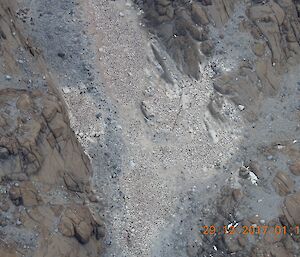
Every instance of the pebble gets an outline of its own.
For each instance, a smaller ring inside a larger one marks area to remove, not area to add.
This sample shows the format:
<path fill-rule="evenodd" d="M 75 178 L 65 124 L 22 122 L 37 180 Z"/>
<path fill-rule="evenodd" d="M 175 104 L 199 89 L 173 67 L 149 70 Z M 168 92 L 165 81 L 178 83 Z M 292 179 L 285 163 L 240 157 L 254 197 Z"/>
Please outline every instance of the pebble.
<path fill-rule="evenodd" d="M 120 17 L 124 17 L 125 16 L 123 12 L 120 12 L 119 15 Z"/>
<path fill-rule="evenodd" d="M 238 105 L 239 110 L 243 111 L 245 108 L 246 107 L 242 105 Z"/>
<path fill-rule="evenodd" d="M 16 225 L 18 226 L 22 225 L 22 222 L 19 220 L 17 220 Z"/>
<path fill-rule="evenodd" d="M 12 79 L 12 77 L 8 75 L 7 75 L 6 74 L 5 79 L 8 81 Z"/>
<path fill-rule="evenodd" d="M 71 90 L 67 87 L 65 87 L 62 89 L 63 93 L 67 94 L 71 92 Z"/>

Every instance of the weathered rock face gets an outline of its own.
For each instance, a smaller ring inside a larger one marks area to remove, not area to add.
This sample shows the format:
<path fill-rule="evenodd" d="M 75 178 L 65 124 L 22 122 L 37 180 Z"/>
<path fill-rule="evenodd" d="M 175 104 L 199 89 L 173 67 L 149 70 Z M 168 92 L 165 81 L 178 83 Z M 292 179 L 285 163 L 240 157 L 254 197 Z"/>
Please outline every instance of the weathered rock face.
<path fill-rule="evenodd" d="M 231 0 L 227 1 L 223 0 L 193 1 L 184 1 L 180 0 L 176 1 L 144 0 L 146 1 L 136 1 L 145 12 L 145 17 L 151 27 L 161 40 L 168 52 L 173 58 L 177 64 L 179 69 L 189 75 L 200 80 L 200 70 L 199 66 L 205 55 L 209 57 L 214 48 L 213 44 L 209 38 L 209 32 L 208 25 L 219 27 L 223 26 L 228 20 L 233 11 L 235 1 Z"/>
<path fill-rule="evenodd" d="M 263 97 L 273 95 L 278 91 L 280 76 L 286 69 L 287 63 L 296 63 L 300 55 L 299 36 L 299 18 L 297 10 L 299 4 L 294 1 L 249 1 L 245 3 L 241 1 L 225 1 L 221 0 L 197 1 L 149 1 L 136 1 L 145 12 L 145 18 L 151 31 L 156 34 L 168 53 L 175 61 L 180 70 L 196 79 L 200 79 L 200 63 L 210 61 L 210 55 L 226 53 L 226 49 L 220 51 L 216 47 L 224 37 L 223 33 L 233 16 L 236 8 L 242 5 L 247 7 L 240 17 L 239 33 L 247 33 L 252 38 L 249 46 L 256 58 L 240 60 L 237 68 L 228 72 L 221 72 L 218 67 L 214 68 L 215 76 L 214 86 L 217 93 L 226 96 L 238 105 L 242 103 L 245 108 L 245 116 L 252 121 L 256 119 L 256 115 Z M 222 32 L 218 34 L 214 33 L 216 29 Z M 230 52 L 228 52 L 228 58 L 230 58 Z"/>
<path fill-rule="evenodd" d="M 0 172 L 0 176 L 9 180 L 19 179 L 20 180 L 25 180 L 32 176 L 37 176 L 39 181 L 51 184 L 66 184 L 67 188 L 74 191 L 83 192 L 89 188 L 89 177 L 91 171 L 87 157 L 83 153 L 74 136 L 69 126 L 67 117 L 63 112 L 63 108 L 58 98 L 53 94 L 44 94 L 39 91 L 29 92 L 21 90 L 15 90 L 5 89 L 0 92 L 1 117 L 5 125 L 1 127 L 1 140 L 0 138 L 2 153 L 2 163 Z"/>
<path fill-rule="evenodd" d="M 38 49 L 32 46 L 28 39 L 23 38 L 19 25 L 15 20 L 13 3 L 9 1 L 0 1 L 0 61 L 2 65 L 0 69 L 0 77 L 5 79 L 1 80 L 0 93 L 0 221 L 1 228 L 0 239 L 0 256 L 45 256 L 49 257 L 60 256 L 72 256 L 76 257 L 91 256 L 100 256 L 103 250 L 100 239 L 104 236 L 105 227 L 102 220 L 93 213 L 92 208 L 98 198 L 91 200 L 93 195 L 90 180 L 92 173 L 90 162 L 77 140 L 70 127 L 66 107 L 47 70 L 47 66 Z"/>

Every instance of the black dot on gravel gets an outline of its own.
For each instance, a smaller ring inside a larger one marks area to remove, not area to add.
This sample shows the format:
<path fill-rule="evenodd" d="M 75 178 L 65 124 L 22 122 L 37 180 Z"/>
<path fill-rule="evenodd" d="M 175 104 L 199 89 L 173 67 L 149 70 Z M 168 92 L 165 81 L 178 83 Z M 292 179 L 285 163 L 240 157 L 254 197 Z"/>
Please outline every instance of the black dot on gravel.
<path fill-rule="evenodd" d="M 59 55 L 57 56 L 63 59 L 67 58 L 66 57 L 66 54 L 62 52 L 60 52 L 56 55 Z"/>

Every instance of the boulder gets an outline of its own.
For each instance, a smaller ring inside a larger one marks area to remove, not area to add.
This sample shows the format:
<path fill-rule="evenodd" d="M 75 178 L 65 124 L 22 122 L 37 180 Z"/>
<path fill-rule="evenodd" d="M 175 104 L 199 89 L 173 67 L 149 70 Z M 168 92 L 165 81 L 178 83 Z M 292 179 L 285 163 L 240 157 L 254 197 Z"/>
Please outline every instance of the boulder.
<path fill-rule="evenodd" d="M 88 243 L 92 235 L 95 234 L 97 241 L 105 235 L 105 232 L 103 224 L 100 225 L 94 218 L 90 211 L 86 206 L 78 205 L 72 205 L 65 210 L 61 218 L 59 225 L 59 231 L 65 236 L 70 237 L 74 237 L 82 244 Z"/>

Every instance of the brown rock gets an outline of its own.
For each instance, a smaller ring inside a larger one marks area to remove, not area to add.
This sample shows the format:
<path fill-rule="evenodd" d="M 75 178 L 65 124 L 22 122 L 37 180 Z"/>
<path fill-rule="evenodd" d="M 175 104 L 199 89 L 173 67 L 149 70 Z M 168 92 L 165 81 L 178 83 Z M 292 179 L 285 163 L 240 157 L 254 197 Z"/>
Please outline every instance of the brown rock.
<path fill-rule="evenodd" d="M 104 233 L 104 225 L 103 228 L 99 228 L 102 226 L 98 226 L 92 216 L 92 215 L 87 207 L 79 205 L 75 205 L 67 208 L 63 214 L 59 225 L 59 229 L 62 234 L 69 237 L 73 236 L 82 244 L 88 243 L 92 234 L 95 233 L 97 239 L 101 238 Z"/>
<path fill-rule="evenodd" d="M 272 53 L 272 63 L 280 63 L 285 60 L 285 56 L 284 51 L 281 43 L 282 41 L 282 37 L 280 31 L 280 27 L 283 22 L 285 14 L 282 8 L 277 4 L 273 1 L 271 1 L 267 4 L 263 5 L 255 5 L 250 8 L 248 13 L 250 18 L 257 26 L 264 35 L 268 40 L 268 44 Z"/>
<path fill-rule="evenodd" d="M 250 171 L 252 171 L 258 178 L 262 178 L 262 172 L 260 168 L 258 163 L 255 161 L 251 161 L 246 165 L 249 167 Z"/>
<path fill-rule="evenodd" d="M 62 217 L 62 218 L 59 225 L 59 230 L 64 236 L 71 237 L 75 235 L 75 231 L 72 221 L 67 217 Z"/>
<path fill-rule="evenodd" d="M 300 161 L 297 161 L 295 162 L 291 165 L 289 167 L 290 170 L 294 175 L 299 176 L 300 176 Z"/>
<path fill-rule="evenodd" d="M 197 3 L 193 3 L 192 6 L 192 17 L 195 22 L 200 25 L 205 25 L 209 24 L 209 21 L 206 13 L 202 7 Z"/>
<path fill-rule="evenodd" d="M 47 121 L 51 121 L 56 114 L 56 113 L 61 111 L 61 109 L 58 103 L 56 102 L 51 101 L 48 99 L 46 99 L 44 100 L 43 115 Z"/>
<path fill-rule="evenodd" d="M 300 224 L 300 192 L 297 192 L 297 193 L 290 195 L 289 195 L 285 198 L 284 203 L 283 211 L 290 225 L 294 226 L 292 225 Z"/>
<path fill-rule="evenodd" d="M 239 201 L 242 199 L 243 195 L 242 191 L 240 190 L 242 189 L 234 189 L 232 192 L 233 199 L 238 202 Z"/>
<path fill-rule="evenodd" d="M 84 221 L 83 221 L 78 224 L 80 225 L 75 226 L 75 236 L 78 241 L 83 244 L 89 243 L 88 242 L 93 231 L 93 227 L 91 225 Z"/>
<path fill-rule="evenodd" d="M 211 55 L 214 49 L 214 46 L 212 42 L 208 40 L 207 40 L 203 42 L 202 42 L 200 46 L 201 51 L 204 55 L 209 56 Z"/>
<path fill-rule="evenodd" d="M 28 110 L 32 105 L 32 101 L 28 94 L 22 94 L 18 99 L 16 104 L 18 109 L 21 110 Z"/>
<path fill-rule="evenodd" d="M 279 171 L 274 178 L 272 183 L 275 190 L 280 196 L 285 196 L 290 193 L 292 192 L 294 185 L 294 181 L 290 178 L 288 174 L 283 172 Z"/>
<path fill-rule="evenodd" d="M 99 240 L 101 238 L 105 237 L 105 234 L 106 230 L 104 226 L 97 226 L 96 229 L 96 239 Z"/>
<path fill-rule="evenodd" d="M 252 50 L 254 53 L 255 54 L 260 57 L 264 55 L 265 53 L 265 44 L 259 42 L 255 42 L 252 46 Z"/>
<path fill-rule="evenodd" d="M 13 186 L 12 186 L 9 191 L 9 196 L 12 202 L 16 205 L 17 205 L 17 206 L 22 204 L 21 192 L 19 187 Z"/>

